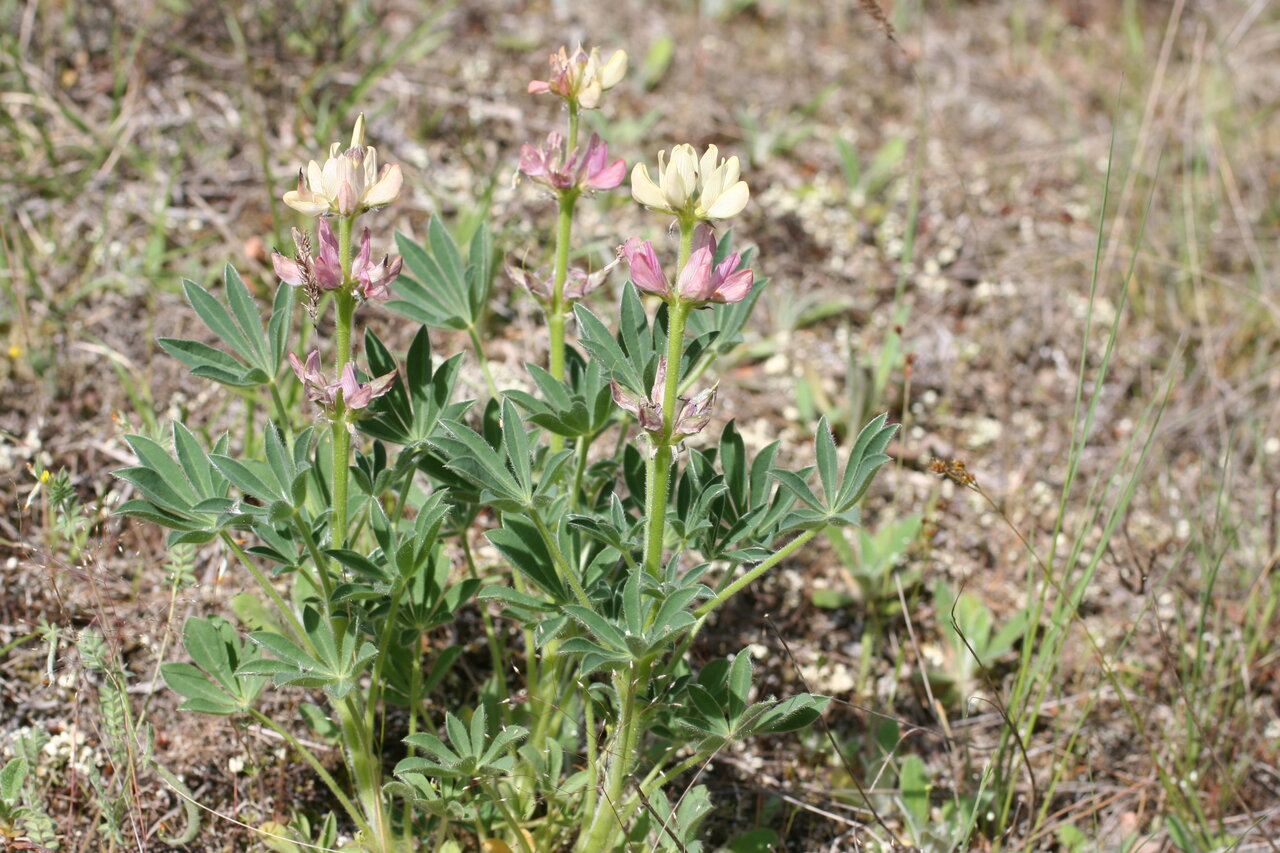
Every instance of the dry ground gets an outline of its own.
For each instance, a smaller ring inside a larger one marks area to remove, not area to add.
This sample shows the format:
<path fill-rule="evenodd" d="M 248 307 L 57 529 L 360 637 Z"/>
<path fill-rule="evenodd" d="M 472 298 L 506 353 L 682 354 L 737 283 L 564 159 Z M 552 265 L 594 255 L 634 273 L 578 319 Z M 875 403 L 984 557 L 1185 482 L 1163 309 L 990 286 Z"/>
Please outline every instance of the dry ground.
<path fill-rule="evenodd" d="M 530 185 L 512 186 L 516 151 L 561 121 L 553 106 L 522 91 L 561 42 L 627 48 L 634 70 L 608 108 L 612 145 L 631 162 L 682 141 L 742 154 L 754 198 L 736 233 L 760 249 L 758 270 L 772 278 L 741 361 L 726 370 L 723 411 L 757 439 L 807 440 L 815 408 L 842 413 L 898 332 L 904 349 L 877 401 L 906 424 L 894 469 L 867 506 L 869 526 L 923 512 L 929 534 L 906 558 L 924 583 L 905 590 L 909 616 L 870 620 L 864 607 L 814 608 L 811 592 L 847 585 L 834 554 L 815 549 L 724 618 L 704 653 L 759 643 L 777 688 L 793 690 L 801 673 L 839 699 L 827 721 L 871 784 L 876 766 L 868 740 L 880 714 L 920 727 L 903 749 L 923 755 L 941 790 L 964 788 L 965 766 L 981 766 L 1003 723 L 989 700 L 1006 692 L 1012 657 L 958 703 L 931 702 L 919 673 L 947 657 L 929 587 L 941 578 L 980 597 L 1002 621 L 1024 604 L 1035 564 L 1011 526 L 1047 556 L 1069 464 L 1082 351 L 1087 396 L 1106 364 L 1096 416 L 1065 508 L 1064 543 L 1106 544 L 1028 757 L 1030 777 L 1066 767 L 1044 836 L 1004 838 L 1005 848 L 1050 849 L 1059 823 L 1077 824 L 1095 849 L 1118 849 L 1125 835 L 1166 850 L 1170 809 L 1156 767 L 1185 780 L 1210 821 L 1251 850 L 1280 835 L 1275 611 L 1248 602 L 1272 601 L 1280 438 L 1280 251 L 1279 21 L 1267 2 L 955 2 L 883 4 L 897 31 L 893 40 L 865 9 L 835 0 L 689 3 L 459 2 L 422 29 L 432 7 L 403 0 L 357 3 L 347 12 L 310 2 L 157 3 L 2 0 L 0 191 L 5 199 L 0 416 L 0 547 L 5 552 L 0 604 L 0 736 L 30 725 L 100 741 L 97 677 L 74 651 L 77 632 L 96 627 L 130 668 L 135 707 L 148 700 L 159 761 L 184 777 L 207 808 L 251 822 L 282 815 L 308 796 L 304 771 L 278 763 L 264 734 L 177 714 L 166 690 L 146 701 L 159 649 L 173 659 L 173 633 L 187 614 L 221 612 L 244 585 L 214 549 L 194 555 L 195 580 L 170 614 L 161 532 L 110 516 L 122 493 L 108 472 L 130 461 L 123 433 L 180 415 L 208 425 L 238 420 L 238 405 L 187 376 L 153 341 L 195 329 L 176 283 L 183 275 L 211 285 L 228 259 L 264 297 L 274 286 L 264 247 L 281 244 L 292 219 L 276 200 L 297 169 L 363 108 L 380 153 L 405 165 L 409 191 L 382 223 L 421 235 L 430 214 L 465 215 L 492 178 L 497 241 L 513 259 L 527 256 L 550 224 L 550 209 Z M 817 736 L 750 745 L 709 772 L 724 834 L 761 822 L 781 831 L 786 850 L 842 849 L 865 814 L 830 746 Z M 99 850 L 93 792 L 51 750 L 44 788 L 67 850 Z M 499 281 L 493 323 L 499 383 L 539 356 L 532 303 Z M 82 549 L 53 526 L 27 466 L 67 470 L 92 524 Z M 653 230 L 653 220 L 619 194 L 590 208 L 580 227 L 603 257 L 627 236 Z M 866 164 L 895 139 L 906 144 L 881 180 L 855 193 L 842 178 L 837 140 L 848 142 Z M 182 823 L 174 795 L 147 775 L 133 795 L 149 831 Z M 1138 732 L 1099 671 L 1085 628 L 1120 672 L 1147 728 Z M 1135 492 L 1112 532 L 1089 509 L 1104 488 L 1133 480 Z M 230 822 L 211 818 L 193 850 L 249 850 L 249 836 Z M 932 458 L 962 459 L 993 503 L 928 471 Z M 675 51 L 669 68 L 644 80 L 645 54 L 668 35 Z M 1235 655 L 1186 678 L 1197 641 Z M 1090 292 L 1108 164 L 1112 171 L 1094 299 Z M 43 620 L 63 632 L 52 666 L 36 633 Z M 382 327 L 393 340 L 407 334 L 392 318 Z M 257 774 L 238 769 L 247 749 Z"/>

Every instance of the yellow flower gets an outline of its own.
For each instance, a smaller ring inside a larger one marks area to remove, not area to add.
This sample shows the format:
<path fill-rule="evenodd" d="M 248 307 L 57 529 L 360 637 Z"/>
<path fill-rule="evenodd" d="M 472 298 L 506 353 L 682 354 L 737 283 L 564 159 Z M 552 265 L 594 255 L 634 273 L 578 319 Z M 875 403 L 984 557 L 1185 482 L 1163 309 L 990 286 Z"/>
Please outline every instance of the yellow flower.
<path fill-rule="evenodd" d="M 653 180 L 645 164 L 637 163 L 631 174 L 632 194 L 636 201 L 654 210 L 668 213 L 683 219 L 702 220 L 725 219 L 740 213 L 749 199 L 749 189 L 745 181 L 739 180 L 740 164 L 736 156 L 721 161 L 716 146 L 710 145 L 700 159 L 692 145 L 678 145 L 671 151 L 670 162 L 665 162 L 665 151 L 659 152 L 658 181 Z"/>
<path fill-rule="evenodd" d="M 334 215 L 351 216 L 388 204 L 399 195 L 404 179 L 399 165 L 385 164 L 379 170 L 375 147 L 364 145 L 365 120 L 362 113 L 356 123 L 350 147 L 344 152 L 338 143 L 334 143 L 323 167 L 312 159 L 304 172 L 300 169 L 297 189 L 284 193 L 283 202 L 307 216 Z"/>

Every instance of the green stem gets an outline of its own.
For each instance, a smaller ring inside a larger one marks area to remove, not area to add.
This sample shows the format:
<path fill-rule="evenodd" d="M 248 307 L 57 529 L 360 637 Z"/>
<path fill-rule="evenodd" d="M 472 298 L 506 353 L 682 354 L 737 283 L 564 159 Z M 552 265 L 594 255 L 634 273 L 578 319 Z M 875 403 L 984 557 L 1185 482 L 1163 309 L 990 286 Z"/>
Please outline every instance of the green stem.
<path fill-rule="evenodd" d="M 669 445 L 660 445 L 653 456 L 646 461 L 646 542 L 644 564 L 645 571 L 655 579 L 661 577 L 663 543 L 665 536 L 665 516 L 668 495 L 672 452 Z"/>
<path fill-rule="evenodd" d="M 655 437 L 658 447 L 647 465 L 645 571 L 657 579 L 661 573 L 666 514 L 669 492 L 673 447 L 677 442 L 673 433 L 679 396 L 680 366 L 683 354 L 684 332 L 691 306 L 679 299 L 678 297 L 669 305 L 666 372 L 662 403 L 663 428 L 661 434 Z M 690 255 L 694 222 L 682 222 L 680 251 L 677 270 L 682 270 Z"/>
<path fill-rule="evenodd" d="M 306 549 L 316 567 L 316 584 L 324 594 L 324 605 L 327 612 L 332 598 L 332 580 L 328 572 L 329 562 L 319 550 L 318 546 L 308 526 L 300 514 L 295 511 L 292 521 L 292 526 L 302 540 Z"/>
<path fill-rule="evenodd" d="M 274 378 L 268 385 L 277 422 L 283 430 L 286 437 L 291 441 L 293 434 L 292 421 L 284 404 L 278 384 Z"/>
<path fill-rule="evenodd" d="M 703 603 L 693 614 L 701 620 L 749 584 L 795 552 L 819 533 L 822 528 L 812 528 L 805 531 L 782 548 L 747 572 L 720 592 L 713 598 Z"/>
<path fill-rule="evenodd" d="M 700 764 L 704 764 L 712 757 L 704 753 L 699 753 L 689 757 L 684 761 L 669 770 L 662 771 L 660 764 L 654 767 L 652 771 L 637 786 L 640 792 L 646 797 L 652 796 L 654 792 L 683 773 Z M 625 826 L 643 805 L 642 800 L 638 796 L 619 813 L 622 822 Z"/>
<path fill-rule="evenodd" d="M 353 696 L 349 695 L 343 702 L 333 704 L 339 717 L 349 770 L 356 789 L 357 797 L 368 826 L 369 842 L 377 853 L 392 853 L 395 849 L 394 838 L 385 812 L 381 789 L 382 783 L 380 761 L 382 756 L 374 751 L 371 730 L 361 724 L 364 717 Z"/>
<path fill-rule="evenodd" d="M 598 803 L 598 792 L 600 771 L 598 754 L 597 733 L 595 723 L 594 704 L 584 692 L 583 697 L 584 729 L 586 740 L 587 767 L 588 777 L 586 789 L 586 798 L 584 814 L 590 815 L 594 814 Z"/>
<path fill-rule="evenodd" d="M 615 829 L 620 826 L 618 817 L 621 797 L 633 755 L 639 739 L 636 704 L 638 684 L 647 681 L 650 667 L 646 661 L 631 675 L 615 674 L 614 684 L 621 703 L 619 722 L 612 739 L 613 748 L 608 767 L 603 797 L 593 812 L 591 825 L 578 849 L 584 853 L 593 853 L 611 849 L 610 842 Z"/>
<path fill-rule="evenodd" d="M 563 554 L 554 535 L 543 520 L 540 513 L 531 509 L 529 515 L 552 556 L 553 563 L 559 575 L 569 583 L 580 604 L 585 607 L 590 607 L 590 600 L 575 571 L 571 568 Z"/>
<path fill-rule="evenodd" d="M 507 806 L 504 798 L 500 796 L 495 786 L 491 784 L 484 786 L 492 801 L 497 807 L 502 815 L 504 820 L 514 835 L 522 853 L 537 853 L 530 844 L 521 826 Z"/>
<path fill-rule="evenodd" d="M 559 381 L 565 381 L 565 349 L 566 311 L 564 288 L 567 277 L 572 228 L 573 212 L 578 194 L 577 189 L 567 189 L 560 194 L 556 235 L 552 292 L 548 318 L 550 341 L 548 368 L 551 375 Z M 552 434 L 549 439 L 552 452 L 557 452 L 564 447 L 564 437 Z"/>
<path fill-rule="evenodd" d="M 567 143 L 567 150 L 572 151 L 577 145 L 579 124 L 580 108 L 576 101 L 568 101 L 569 115 L 569 125 Z"/>
<path fill-rule="evenodd" d="M 482 606 L 480 610 L 493 670 L 493 678 L 496 679 L 500 695 L 506 695 L 506 670 L 502 651 L 491 616 L 487 607 Z M 465 530 L 460 538 L 465 562 L 471 579 L 479 581 L 479 575 Z M 531 653 L 533 646 L 531 628 L 526 638 Z"/>
<path fill-rule="evenodd" d="M 347 530 L 348 466 L 350 450 L 350 436 L 342 394 L 339 390 L 335 407 L 335 417 L 331 428 L 332 442 L 333 507 L 332 540 L 333 548 L 345 547 Z M 356 300 L 352 290 L 351 270 L 353 217 L 343 217 L 339 222 L 338 235 L 340 268 L 343 272 L 344 282 L 336 294 L 336 369 L 339 375 L 347 363 L 352 360 L 352 338 Z"/>
<path fill-rule="evenodd" d="M 359 828 L 364 832 L 370 832 L 370 827 L 363 817 L 363 813 L 346 795 L 343 789 L 337 782 L 314 753 L 299 741 L 286 729 L 258 710 L 249 708 L 250 715 L 262 725 L 270 729 L 282 737 L 312 768 Z"/>
<path fill-rule="evenodd" d="M 577 459 L 572 490 L 569 496 L 569 504 L 568 508 L 570 512 L 575 512 L 579 505 L 585 472 L 589 459 L 590 442 L 586 436 L 578 437 L 576 445 Z"/>
<path fill-rule="evenodd" d="M 487 386 L 491 397 L 497 398 L 499 394 L 482 341 L 475 326 L 471 324 L 467 330 L 475 351 Z"/>
<path fill-rule="evenodd" d="M 536 718 L 530 734 L 529 742 L 535 751 L 540 753 L 545 746 L 554 714 L 558 713 L 560 706 L 561 663 L 563 656 L 559 654 L 560 641 L 553 639 L 548 641 L 542 650 L 543 663 L 539 666 L 538 681 L 530 684 L 529 691 L 532 713 Z"/>
<path fill-rule="evenodd" d="M 296 639 L 311 653 L 315 652 L 314 646 L 294 611 L 259 568 L 255 565 L 248 555 L 235 541 L 225 529 L 221 534 L 222 540 L 248 570 L 276 607 L 280 614 L 287 622 Z"/>

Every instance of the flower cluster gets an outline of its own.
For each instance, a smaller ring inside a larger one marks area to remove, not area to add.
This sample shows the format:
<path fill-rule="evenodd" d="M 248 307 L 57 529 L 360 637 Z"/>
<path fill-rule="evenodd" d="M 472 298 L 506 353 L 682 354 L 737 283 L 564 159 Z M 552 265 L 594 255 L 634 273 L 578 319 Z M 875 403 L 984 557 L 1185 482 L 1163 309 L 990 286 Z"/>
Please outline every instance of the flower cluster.
<path fill-rule="evenodd" d="M 584 109 L 596 109 L 603 92 L 616 86 L 626 74 L 628 56 L 623 50 L 615 51 L 607 62 L 601 63 L 598 49 L 593 47 L 589 54 L 579 45 L 570 55 L 564 47 L 549 57 L 551 72 L 549 80 L 535 80 L 529 83 L 528 92 L 533 94 L 552 93 Z"/>
<path fill-rule="evenodd" d="M 659 152 L 658 181 L 653 180 L 646 165 L 637 162 L 631 174 L 632 193 L 635 200 L 653 210 L 670 214 L 687 221 L 718 220 L 733 217 L 743 210 L 749 199 L 749 186 L 739 178 L 741 164 L 736 156 L 720 159 L 715 145 L 710 145 L 700 158 L 692 145 L 682 144 L 672 149 L 669 163 L 664 161 L 666 151 Z"/>
<path fill-rule="evenodd" d="M 661 434 L 664 423 L 662 399 L 666 385 L 667 363 L 665 358 L 660 358 L 650 394 L 647 398 L 634 394 L 614 380 L 610 380 L 613 400 L 623 409 L 636 417 L 642 429 L 652 434 Z M 672 421 L 671 436 L 690 436 L 698 433 L 709 423 L 714 407 L 717 390 L 714 386 L 691 398 L 683 396 L 677 397 L 677 407 Z"/>
<path fill-rule="evenodd" d="M 344 272 L 341 266 L 338 240 L 327 220 L 321 219 L 317 229 L 320 246 L 319 254 L 313 253 L 309 235 L 297 228 L 292 229 L 296 253 L 292 259 L 278 252 L 272 254 L 274 272 L 286 284 L 304 289 L 308 311 L 314 320 L 318 300 L 321 293 L 341 289 L 344 284 Z M 381 262 L 372 263 L 371 233 L 366 227 L 362 234 L 359 252 L 352 265 L 351 274 L 354 292 L 363 300 L 387 300 L 390 296 L 389 285 L 400 275 L 404 260 L 399 256 L 384 256 Z"/>
<path fill-rule="evenodd" d="M 331 382 L 321 369 L 321 357 L 318 350 L 311 350 L 304 364 L 294 353 L 287 354 L 290 364 L 295 374 L 303 384 L 308 398 L 332 414 L 339 412 L 339 401 L 343 410 L 360 410 L 366 408 L 374 399 L 383 395 L 391 389 L 397 374 L 396 370 L 365 383 L 358 382 L 354 363 L 348 362 L 344 366 L 337 382 Z"/>
<path fill-rule="evenodd" d="M 375 147 L 364 145 L 365 120 L 362 113 L 357 119 L 349 149 L 342 151 L 339 143 L 334 143 L 323 166 L 311 159 L 305 171 L 299 170 L 297 189 L 285 193 L 282 201 L 296 210 L 311 217 L 334 215 L 349 217 L 386 205 L 399 196 L 403 181 L 402 171 L 398 165 L 386 164 L 379 169 Z"/>
<path fill-rule="evenodd" d="M 657 258 L 651 242 L 632 237 L 619 249 L 630 265 L 632 281 L 639 290 L 657 295 L 667 302 L 678 300 L 700 307 L 713 303 L 728 303 L 739 302 L 749 294 L 754 282 L 753 270 L 739 268 L 742 259 L 739 253 L 732 253 L 715 265 L 716 239 L 710 228 L 704 225 L 695 230 L 692 253 L 680 272 L 674 290 Z"/>
<path fill-rule="evenodd" d="M 519 163 L 520 171 L 534 181 L 558 192 L 614 189 L 621 183 L 626 173 L 626 163 L 622 158 L 608 162 L 608 145 L 593 133 L 584 150 L 577 146 L 565 154 L 563 136 L 553 131 L 548 136 L 546 143 L 536 148 L 528 144 L 522 146 Z"/>
<path fill-rule="evenodd" d="M 567 270 L 563 293 L 563 298 L 566 302 L 579 300 L 599 287 L 620 262 L 620 257 L 594 273 L 588 273 L 578 269 Z M 506 271 L 511 280 L 526 290 L 541 302 L 549 303 L 553 297 L 554 278 L 550 270 L 544 266 L 533 271 L 508 265 Z"/>
<path fill-rule="evenodd" d="M 290 352 L 289 361 L 311 401 L 320 405 L 334 420 L 349 419 L 349 413 L 367 407 L 373 399 L 386 393 L 394 382 L 396 370 L 366 383 L 358 383 L 351 355 L 351 323 L 357 301 L 384 301 L 391 296 L 390 286 L 402 272 L 403 258 L 385 254 L 379 262 L 373 259 L 371 231 L 364 227 L 353 258 L 353 220 L 368 211 L 388 204 L 399 195 L 404 180 L 399 165 L 386 164 L 378 168 L 376 149 L 364 144 L 365 120 L 362 113 L 356 120 L 349 148 L 343 152 L 335 142 L 323 167 L 312 159 L 304 173 L 300 172 L 297 189 L 284 193 L 285 204 L 309 216 L 319 217 L 316 231 L 320 250 L 314 252 L 310 235 L 296 227 L 292 232 L 296 252 L 292 259 L 276 251 L 272 257 L 274 272 L 286 284 L 304 289 L 308 313 L 315 323 L 320 295 L 330 291 L 337 293 L 339 379 L 332 381 L 322 372 L 320 351 L 312 350 L 304 363 Z M 340 225 L 336 233 L 328 218 L 337 216 Z"/>

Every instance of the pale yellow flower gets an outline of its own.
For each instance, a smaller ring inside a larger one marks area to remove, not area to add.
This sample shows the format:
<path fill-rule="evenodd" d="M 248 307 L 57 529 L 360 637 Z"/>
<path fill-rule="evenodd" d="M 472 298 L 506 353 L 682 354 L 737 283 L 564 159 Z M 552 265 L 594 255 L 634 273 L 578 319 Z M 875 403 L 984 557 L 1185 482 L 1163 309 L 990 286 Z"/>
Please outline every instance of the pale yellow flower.
<path fill-rule="evenodd" d="M 645 163 L 636 163 L 631 176 L 632 194 L 636 201 L 656 211 L 665 212 L 683 219 L 702 220 L 725 219 L 736 215 L 744 208 L 749 198 L 749 188 L 745 181 L 740 180 L 740 162 L 736 156 L 721 160 L 715 145 L 709 146 L 700 159 L 692 145 L 684 144 L 672 149 L 669 163 L 665 161 L 665 151 L 659 152 L 658 181 L 653 181 Z"/>
<path fill-rule="evenodd" d="M 398 196 L 402 187 L 403 175 L 399 165 L 385 164 L 379 169 L 375 147 L 364 145 L 365 120 L 362 113 L 357 120 L 349 149 L 343 152 L 339 143 L 334 143 L 323 166 L 312 160 L 304 171 L 300 170 L 297 189 L 284 193 L 283 202 L 307 216 L 335 215 L 350 216 L 388 204 Z"/>

